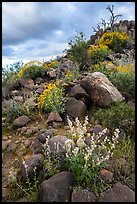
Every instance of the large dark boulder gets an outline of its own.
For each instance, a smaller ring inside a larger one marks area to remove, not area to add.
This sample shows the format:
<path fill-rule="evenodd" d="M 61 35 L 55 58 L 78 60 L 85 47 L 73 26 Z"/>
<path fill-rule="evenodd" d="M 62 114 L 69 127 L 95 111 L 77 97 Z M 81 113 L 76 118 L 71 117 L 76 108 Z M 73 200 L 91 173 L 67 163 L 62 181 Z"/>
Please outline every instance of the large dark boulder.
<path fill-rule="evenodd" d="M 78 84 L 76 85 L 70 89 L 69 95 L 70 97 L 74 97 L 75 99 L 80 100 L 86 103 L 87 105 L 89 103 L 90 99 L 90 97 L 82 86 L 79 85 L 81 84 Z"/>
<path fill-rule="evenodd" d="M 14 120 L 13 125 L 14 128 L 20 128 L 26 125 L 30 120 L 28 117 L 29 116 L 20 116 Z"/>
<path fill-rule="evenodd" d="M 124 99 L 124 98 L 114 85 L 110 82 L 108 78 L 102 73 L 98 72 L 95 72 L 88 76 L 87 76 L 82 80 L 81 81 L 81 85 L 86 91 L 90 96 L 92 101 L 96 104 L 102 107 L 108 106 L 109 105 L 113 102 L 123 101 Z"/>
<path fill-rule="evenodd" d="M 78 117 L 79 118 L 85 117 L 87 112 L 87 108 L 85 104 L 83 102 L 72 97 L 69 97 L 66 103 L 65 107 L 66 113 L 74 118 Z"/>
<path fill-rule="evenodd" d="M 57 174 L 56 174 L 47 180 L 43 181 L 41 185 L 40 192 L 40 202 L 67 202 L 71 201 L 71 199 L 72 187 L 73 187 L 75 183 L 75 179 L 73 174 L 69 172 L 65 171 L 64 171 Z"/>
<path fill-rule="evenodd" d="M 22 179 L 20 180 L 27 181 L 27 178 L 29 178 L 29 180 L 33 180 L 36 172 L 36 175 L 39 175 L 41 169 L 42 171 L 43 166 L 42 168 L 43 155 L 41 154 L 37 154 L 33 155 L 23 163 L 22 163 L 19 175 L 19 177 Z"/>
<path fill-rule="evenodd" d="M 106 191 L 102 194 L 100 198 L 100 202 L 135 202 L 135 192 L 128 187 L 129 186 L 123 185 L 119 182 L 115 184 L 114 184 L 112 188 Z"/>

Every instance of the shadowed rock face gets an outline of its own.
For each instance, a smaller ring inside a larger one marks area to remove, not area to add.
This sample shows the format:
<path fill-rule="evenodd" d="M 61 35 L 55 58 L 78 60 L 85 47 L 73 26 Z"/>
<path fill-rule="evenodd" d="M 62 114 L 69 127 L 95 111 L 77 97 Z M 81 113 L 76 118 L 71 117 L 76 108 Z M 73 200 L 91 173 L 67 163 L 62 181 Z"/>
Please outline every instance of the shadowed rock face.
<path fill-rule="evenodd" d="M 69 172 L 65 171 L 56 174 L 47 180 L 43 181 L 41 185 L 40 194 L 40 202 L 67 202 L 71 200 L 72 187 L 73 187 L 75 183 L 75 179 L 73 174 Z"/>
<path fill-rule="evenodd" d="M 79 118 L 84 117 L 86 115 L 87 111 L 86 105 L 81 101 L 76 99 L 72 97 L 69 97 L 66 103 L 65 109 L 68 114 L 74 118 L 78 117 Z"/>
<path fill-rule="evenodd" d="M 124 99 L 124 98 L 114 85 L 113 85 L 103 73 L 97 72 L 95 72 L 89 76 L 85 77 L 81 82 L 81 86 L 85 89 L 90 96 L 92 101 L 96 104 L 103 107 L 110 105 L 113 102 L 123 101 Z"/>
<path fill-rule="evenodd" d="M 100 198 L 100 202 L 135 202 L 135 192 L 128 187 L 129 186 L 123 185 L 119 182 L 115 184 L 114 184 L 112 188 L 104 192 Z"/>
<path fill-rule="evenodd" d="M 69 96 L 72 97 L 73 97 L 78 100 L 83 100 L 83 98 L 87 105 L 90 100 L 90 97 L 81 85 L 80 87 L 80 84 L 76 84 L 75 86 L 70 89 Z"/>

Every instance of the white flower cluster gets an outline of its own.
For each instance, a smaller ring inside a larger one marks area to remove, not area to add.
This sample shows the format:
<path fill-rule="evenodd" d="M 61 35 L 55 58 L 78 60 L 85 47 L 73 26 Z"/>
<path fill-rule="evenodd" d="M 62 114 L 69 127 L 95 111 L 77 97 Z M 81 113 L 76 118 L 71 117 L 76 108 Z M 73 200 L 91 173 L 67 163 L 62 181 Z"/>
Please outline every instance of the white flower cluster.
<path fill-rule="evenodd" d="M 84 137 L 87 132 L 88 118 L 88 116 L 86 116 L 83 125 L 82 125 L 77 117 L 75 120 L 75 126 L 73 125 L 71 120 L 70 120 L 68 116 L 67 118 L 68 124 L 70 129 L 70 133 L 73 140 L 77 139 L 77 142 L 80 143 L 82 142 L 80 141 L 82 141 Z"/>
<path fill-rule="evenodd" d="M 85 141 L 85 137 L 88 135 L 89 138 L 89 134 L 88 132 L 87 134 L 88 117 L 86 116 L 84 124 L 82 125 L 78 119 L 77 117 L 75 121 L 75 126 L 71 124 L 73 123 L 71 121 L 68 117 L 68 122 L 70 129 L 70 133 L 72 137 L 72 139 L 68 139 L 65 144 L 66 146 L 66 152 L 67 150 L 66 156 L 67 158 L 72 156 L 76 157 L 79 153 L 83 155 L 85 161 L 85 165 L 87 165 L 90 158 L 92 158 L 92 165 L 94 166 L 98 166 L 102 163 L 109 159 L 113 154 L 113 151 L 115 147 L 118 142 L 119 133 L 120 133 L 119 129 L 115 129 L 114 133 L 111 140 L 108 137 L 106 133 L 107 133 L 107 128 L 106 128 L 101 132 L 99 132 L 96 136 L 94 132 L 91 136 L 90 134 L 90 144 L 88 145 L 86 145 Z M 75 139 L 77 134 L 77 142 L 74 143 L 73 141 L 74 137 Z"/>

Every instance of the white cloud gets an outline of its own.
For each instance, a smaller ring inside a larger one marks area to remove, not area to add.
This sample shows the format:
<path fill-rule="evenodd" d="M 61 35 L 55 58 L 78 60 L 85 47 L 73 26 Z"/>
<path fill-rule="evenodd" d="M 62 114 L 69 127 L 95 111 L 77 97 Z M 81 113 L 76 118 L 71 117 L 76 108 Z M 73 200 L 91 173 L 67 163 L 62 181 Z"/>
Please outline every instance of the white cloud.
<path fill-rule="evenodd" d="M 54 56 L 62 54 L 64 49 L 68 48 L 68 40 L 75 36 L 77 32 L 83 32 L 86 36 L 88 40 L 93 33 L 92 27 L 96 27 L 103 17 L 108 23 L 110 15 L 109 11 L 106 10 L 106 6 L 109 5 L 114 4 L 114 8 L 115 14 L 123 14 L 123 19 L 131 20 L 135 20 L 135 6 L 134 2 L 2 2 L 2 40 L 4 53 L 3 62 L 6 63 L 6 57 L 5 53 L 7 53 L 7 63 L 12 60 L 16 60 L 18 61 L 23 60 L 48 58 Z M 10 52 L 12 47 L 14 52 Z M 12 54 L 13 53 L 13 56 L 9 58 Z"/>

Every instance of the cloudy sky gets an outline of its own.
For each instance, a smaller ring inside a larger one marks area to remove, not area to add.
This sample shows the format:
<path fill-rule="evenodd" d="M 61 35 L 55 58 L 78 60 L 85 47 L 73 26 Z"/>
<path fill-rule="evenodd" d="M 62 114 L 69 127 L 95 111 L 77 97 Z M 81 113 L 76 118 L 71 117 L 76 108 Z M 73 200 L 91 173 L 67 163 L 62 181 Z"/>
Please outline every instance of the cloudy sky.
<path fill-rule="evenodd" d="M 110 14 L 108 10 L 106 10 L 107 5 L 114 5 L 114 13 L 123 15 L 119 20 L 135 20 L 135 2 L 2 2 L 2 65 L 5 66 L 8 64 L 20 61 L 26 62 L 32 60 L 48 60 L 52 59 L 56 56 L 62 55 L 64 49 L 68 48 L 68 40 L 73 38 L 78 33 L 83 32 L 89 41 L 91 35 L 94 34 L 92 27 L 97 28 L 97 24 L 100 23 L 102 18 L 109 22 Z"/>

